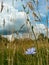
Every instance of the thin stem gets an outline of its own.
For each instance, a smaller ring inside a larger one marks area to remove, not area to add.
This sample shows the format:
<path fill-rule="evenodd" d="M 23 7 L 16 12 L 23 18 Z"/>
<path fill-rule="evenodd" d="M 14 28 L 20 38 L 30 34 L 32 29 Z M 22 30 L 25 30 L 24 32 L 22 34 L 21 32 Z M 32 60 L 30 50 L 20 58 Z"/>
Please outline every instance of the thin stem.
<path fill-rule="evenodd" d="M 48 0 L 46 0 L 46 18 L 47 28 L 46 26 L 47 34 L 47 45 L 48 43 Z M 47 65 L 48 65 L 48 51 L 47 53 Z M 47 47 L 46 51 L 48 49 Z"/>

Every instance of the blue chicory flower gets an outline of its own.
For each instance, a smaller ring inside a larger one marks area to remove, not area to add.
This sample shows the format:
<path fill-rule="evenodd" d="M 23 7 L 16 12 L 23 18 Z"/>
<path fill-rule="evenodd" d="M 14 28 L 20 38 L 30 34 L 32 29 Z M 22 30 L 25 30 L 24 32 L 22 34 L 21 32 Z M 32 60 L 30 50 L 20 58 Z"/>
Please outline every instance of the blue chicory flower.
<path fill-rule="evenodd" d="M 35 54 L 36 52 L 36 48 L 31 48 L 27 49 L 27 51 L 25 51 L 25 54 Z"/>

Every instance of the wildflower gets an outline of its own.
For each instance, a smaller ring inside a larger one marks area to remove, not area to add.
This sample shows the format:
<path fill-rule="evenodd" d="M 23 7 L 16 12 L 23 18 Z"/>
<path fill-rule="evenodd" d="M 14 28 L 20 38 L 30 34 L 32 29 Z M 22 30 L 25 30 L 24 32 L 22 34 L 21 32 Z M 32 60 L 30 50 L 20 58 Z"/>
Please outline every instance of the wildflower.
<path fill-rule="evenodd" d="M 25 54 L 35 54 L 36 53 L 36 49 L 34 48 L 29 48 L 29 50 L 28 48 L 26 52 L 25 50 Z"/>

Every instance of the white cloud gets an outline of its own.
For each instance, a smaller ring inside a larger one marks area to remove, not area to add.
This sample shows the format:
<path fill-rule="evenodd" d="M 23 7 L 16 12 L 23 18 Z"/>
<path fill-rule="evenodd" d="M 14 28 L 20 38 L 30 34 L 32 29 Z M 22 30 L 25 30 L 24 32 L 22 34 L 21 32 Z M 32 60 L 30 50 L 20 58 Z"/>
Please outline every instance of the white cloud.
<path fill-rule="evenodd" d="M 4 3 L 4 7 L 2 13 L 0 13 L 0 22 L 1 20 L 0 25 L 0 31 L 3 27 L 3 19 L 5 19 L 5 25 L 4 29 L 9 30 L 10 28 L 10 32 L 12 30 L 13 32 L 13 28 L 15 30 L 18 30 L 21 26 L 22 25 L 27 22 L 26 21 L 27 16 L 25 12 L 18 12 L 18 10 L 16 10 L 16 9 L 11 6 L 13 5 L 9 5 Z M 36 26 L 34 26 L 34 29 L 35 33 L 40 33 L 38 32 L 43 33 L 45 34 L 47 32 L 45 30 L 46 28 L 44 24 L 36 24 Z M 42 15 L 40 16 L 45 17 L 44 13 L 43 12 L 39 14 Z M 1 10 L 1 6 L 0 7 Z M 0 4 L 1 5 L 1 2 Z"/>
<path fill-rule="evenodd" d="M 18 10 L 17 10 L 11 6 L 7 4 L 4 3 L 3 5 L 4 5 L 3 11 L 1 12 L 0 13 L 0 31 L 2 28 L 5 29 L 7 30 L 10 29 L 10 31 L 14 29 L 15 31 L 19 29 L 20 29 L 21 25 L 25 24 L 26 22 L 27 16 L 25 12 L 18 12 Z M 4 28 L 3 27 L 3 22 L 4 24 L 3 20 L 5 19 L 5 24 Z"/>
<path fill-rule="evenodd" d="M 40 23 L 41 24 L 36 24 L 36 26 L 34 26 L 34 31 L 37 37 L 40 33 L 44 33 L 45 36 L 46 34 L 46 26 L 45 25 Z"/>
<path fill-rule="evenodd" d="M 36 24 L 38 28 L 45 29 L 45 25 L 43 24 Z"/>
<path fill-rule="evenodd" d="M 36 26 L 34 26 L 34 31 L 37 37 L 38 37 L 39 34 L 42 33 L 45 35 L 47 35 L 46 25 L 45 27 L 45 25 L 40 23 L 41 24 L 36 24 Z M 49 36 L 49 27 L 48 29 L 48 38 Z"/>
<path fill-rule="evenodd" d="M 34 26 L 34 29 L 36 29 L 40 31 L 42 28 L 42 30 L 46 29 L 45 25 L 40 23 L 41 24 L 36 24 L 36 26 Z"/>
<path fill-rule="evenodd" d="M 12 42 L 10 41 L 14 41 L 14 39 L 15 39 L 13 35 L 12 34 L 10 35 L 3 35 L 1 36 L 8 39 L 8 41 Z"/>

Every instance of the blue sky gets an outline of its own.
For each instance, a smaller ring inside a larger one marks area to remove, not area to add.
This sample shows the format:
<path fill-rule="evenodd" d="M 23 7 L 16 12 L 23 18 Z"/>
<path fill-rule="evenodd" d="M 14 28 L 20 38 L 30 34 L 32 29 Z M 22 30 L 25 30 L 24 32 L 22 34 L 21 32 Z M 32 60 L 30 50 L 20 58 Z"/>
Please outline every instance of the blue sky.
<path fill-rule="evenodd" d="M 32 12 L 28 6 L 27 6 L 25 11 L 24 10 L 22 6 L 24 4 L 26 7 L 26 3 L 30 1 L 31 1 L 33 0 L 22 0 L 24 1 L 19 0 L 15 1 L 17 0 L 0 0 L 1 1 L 2 1 L 7 4 L 12 6 L 17 10 L 20 12 L 21 11 L 22 11 L 26 12 L 29 10 L 29 15 L 28 15 L 33 26 L 34 24 L 34 27 L 36 23 L 38 27 L 39 25 L 39 29 L 40 29 L 40 25 L 44 27 L 46 24 L 46 12 L 47 14 L 48 13 L 48 18 L 49 20 L 49 9 L 48 12 L 47 11 L 46 8 L 46 0 L 38 0 L 38 4 L 39 2 L 38 6 L 38 10 L 37 9 L 36 5 L 32 2 L 32 3 L 36 9 L 35 10 L 35 11 L 38 15 L 38 11 L 40 11 L 39 12 L 41 16 L 41 22 L 34 22 L 34 18 L 33 17 Z M 49 21 L 48 23 L 48 28 L 49 26 Z M 48 1 L 48 5 L 49 7 L 49 3 Z M 35 0 L 35 1 L 36 1 L 37 0 Z M 12 2 L 13 2 L 13 3 L 12 4 Z M 41 26 L 41 28 L 42 28 L 42 27 Z M 36 31 L 37 31 L 37 30 L 36 29 Z"/>
<path fill-rule="evenodd" d="M 47 14 L 48 13 L 48 17 L 49 19 L 49 9 L 48 12 L 47 11 L 46 8 L 46 0 L 38 0 L 39 4 L 38 5 L 38 10 L 35 10 L 38 12 L 39 11 L 41 15 L 42 21 L 43 22 L 39 22 L 37 23 L 41 23 L 45 25 L 46 25 L 46 12 Z M 29 1 L 33 1 L 31 0 L 23 0 L 23 2 L 20 0 L 16 0 L 18 1 L 14 3 L 16 4 L 14 5 L 16 9 L 20 10 L 19 11 L 23 10 L 22 4 L 27 5 L 25 4 Z M 32 23 L 33 18 L 31 14 L 32 14 L 31 11 L 32 10 L 28 10 L 30 11 L 30 15 L 29 13 L 31 21 Z M 29 8 L 26 8 L 26 12 L 27 10 Z M 49 3 L 48 4 L 49 6 Z M 49 27 L 49 26 L 48 25 L 48 27 Z"/>
<path fill-rule="evenodd" d="M 4 1 L 4 2 L 9 4 L 13 6 L 12 3 L 12 1 L 14 2 L 14 7 L 20 11 L 23 10 L 22 4 L 23 6 L 23 3 L 26 7 L 26 3 L 30 1 L 33 1 L 31 0 L 22 0 L 24 1 L 18 0 L 16 2 L 16 0 L 0 0 L 0 1 Z M 42 20 L 45 21 L 46 17 L 46 0 L 38 0 L 39 4 L 38 5 L 38 10 L 35 11 L 39 11 L 43 16 L 42 15 Z M 29 17 L 33 18 L 31 16 Z M 27 7 L 26 10 L 28 9 Z M 31 14 L 31 10 L 30 13 Z M 48 4 L 49 6 L 49 3 Z M 49 11 L 48 12 L 49 14 Z M 48 16 L 49 18 L 49 15 Z M 43 21 L 43 23 L 44 23 L 44 22 Z"/>

